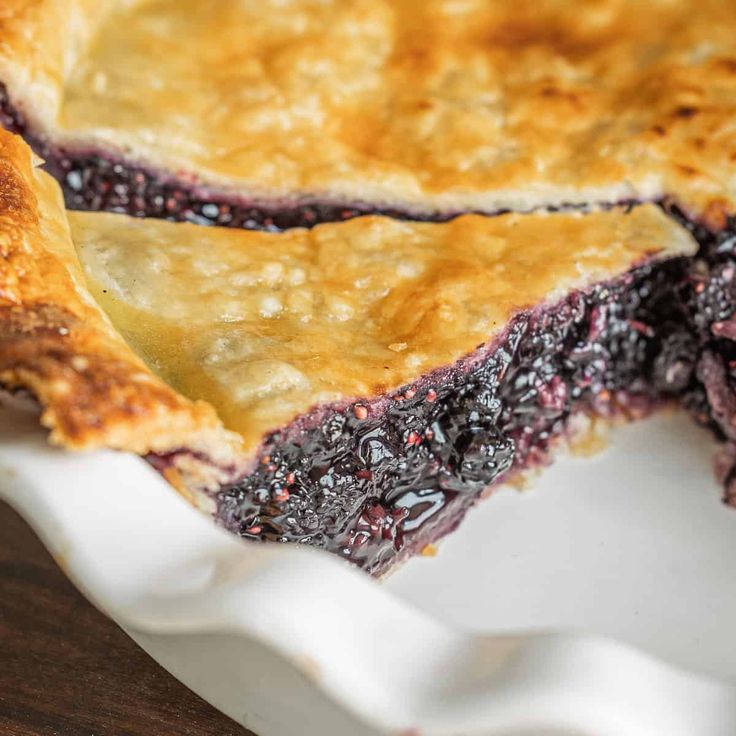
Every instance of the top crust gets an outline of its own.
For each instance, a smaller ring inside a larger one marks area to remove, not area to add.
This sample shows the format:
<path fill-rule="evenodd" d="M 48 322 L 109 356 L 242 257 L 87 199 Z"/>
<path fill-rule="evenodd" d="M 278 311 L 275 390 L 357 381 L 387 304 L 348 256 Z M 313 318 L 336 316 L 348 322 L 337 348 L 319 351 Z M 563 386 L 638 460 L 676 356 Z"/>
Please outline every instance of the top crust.
<path fill-rule="evenodd" d="M 429 211 L 528 209 L 547 205 L 671 197 L 715 227 L 736 209 L 736 4 L 730 0 L 598 0 L 574 3 L 567 0 L 308 0 L 245 2 L 238 0 L 8 0 L 0 12 L 0 77 L 37 132 L 56 142 L 103 148 L 198 181 L 200 186 L 260 200 L 322 198 Z"/>
<path fill-rule="evenodd" d="M 122 340 L 86 291 L 71 240 L 58 185 L 46 174 L 34 167 L 30 149 L 18 138 L 0 130 L 0 384 L 10 389 L 25 388 L 34 394 L 43 408 L 42 423 L 51 430 L 50 441 L 72 449 L 111 448 L 143 454 L 172 452 L 181 448 L 208 455 L 208 466 L 186 470 L 196 485 L 207 485 L 231 464 L 240 441 L 222 429 L 213 409 L 203 402 L 192 402 L 178 394 L 150 372 Z"/>
<path fill-rule="evenodd" d="M 628 209 L 620 207 L 604 211 L 461 216 L 446 223 L 416 223 L 371 216 L 278 233 L 215 228 L 102 213 L 70 212 L 72 235 L 91 292 L 131 347 L 178 391 L 210 402 L 228 427 L 242 434 L 247 451 L 256 449 L 267 432 L 281 428 L 317 406 L 380 397 L 437 370 L 478 355 L 478 348 L 492 341 L 518 312 L 558 300 L 573 290 L 611 279 L 645 261 L 695 253 L 698 247 L 689 233 L 653 203 Z"/>

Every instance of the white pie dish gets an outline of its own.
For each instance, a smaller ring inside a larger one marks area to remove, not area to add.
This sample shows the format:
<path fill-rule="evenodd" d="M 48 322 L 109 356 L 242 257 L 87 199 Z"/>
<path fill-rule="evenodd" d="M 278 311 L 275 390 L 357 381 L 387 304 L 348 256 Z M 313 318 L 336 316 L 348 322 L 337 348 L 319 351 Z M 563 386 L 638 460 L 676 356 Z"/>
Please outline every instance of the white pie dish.
<path fill-rule="evenodd" d="M 108 452 L 78 456 L 48 447 L 33 415 L 7 405 L 0 410 L 0 494 L 29 521 L 73 581 L 169 671 L 220 709 L 261 736 L 371 734 L 534 736 L 570 734 L 597 736 L 721 736 L 736 733 L 736 651 L 729 628 L 736 610 L 736 581 L 727 573 L 736 548 L 736 513 L 719 506 L 716 487 L 709 475 L 708 439 L 687 423 L 665 419 L 625 430 L 605 457 L 572 466 L 563 461 L 542 476 L 540 493 L 522 501 L 507 495 L 485 503 L 445 545 L 436 559 L 412 561 L 382 586 L 332 556 L 293 547 L 246 544 L 220 530 L 191 507 L 139 458 Z M 617 567 L 600 578 L 600 588 L 586 593 L 590 608 L 582 610 L 586 582 L 606 562 Z M 498 553 L 533 531 L 542 554 L 523 544 L 501 558 Z M 632 484 L 638 473 L 641 480 L 622 497 L 619 514 L 608 486 Z M 628 605 L 647 589 L 655 590 L 646 609 L 637 613 Z M 592 479 L 601 481 L 575 504 L 562 503 Z M 587 540 L 577 556 L 581 569 L 565 570 L 565 561 Z M 615 554 L 594 543 L 597 534 L 614 541 Z M 508 595 L 521 573 L 526 584 L 519 595 Z M 617 616 L 608 615 L 613 600 L 623 600 Z M 674 455 L 674 461 L 652 472 L 655 465 Z M 545 579 L 552 595 L 538 594 Z M 668 529 L 679 535 L 669 545 Z M 588 527 L 598 514 L 601 526 Z"/>

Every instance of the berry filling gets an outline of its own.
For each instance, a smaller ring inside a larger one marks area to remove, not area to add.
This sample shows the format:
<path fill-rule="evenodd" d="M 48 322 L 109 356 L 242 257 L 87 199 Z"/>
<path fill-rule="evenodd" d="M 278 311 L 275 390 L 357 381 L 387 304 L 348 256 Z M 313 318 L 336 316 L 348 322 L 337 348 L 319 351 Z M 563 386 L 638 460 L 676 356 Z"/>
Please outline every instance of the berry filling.
<path fill-rule="evenodd" d="M 736 399 L 729 383 L 736 378 L 736 322 L 730 322 L 736 304 L 734 255 L 735 233 L 725 232 L 715 236 L 696 228 L 701 247 L 699 256 L 640 266 L 614 280 L 571 294 L 555 305 L 517 314 L 501 337 L 454 366 L 430 374 L 385 397 L 341 407 L 325 407 L 266 438 L 256 468 L 242 480 L 216 494 L 218 520 L 227 528 L 247 538 L 307 544 L 334 552 L 376 575 L 455 528 L 468 509 L 493 485 L 515 473 L 546 462 L 552 441 L 565 433 L 571 414 L 640 416 L 671 399 L 679 399 L 699 421 L 711 427 L 721 439 L 735 440 Z M 726 445 L 721 461 L 723 481 L 736 492 L 732 445 Z"/>

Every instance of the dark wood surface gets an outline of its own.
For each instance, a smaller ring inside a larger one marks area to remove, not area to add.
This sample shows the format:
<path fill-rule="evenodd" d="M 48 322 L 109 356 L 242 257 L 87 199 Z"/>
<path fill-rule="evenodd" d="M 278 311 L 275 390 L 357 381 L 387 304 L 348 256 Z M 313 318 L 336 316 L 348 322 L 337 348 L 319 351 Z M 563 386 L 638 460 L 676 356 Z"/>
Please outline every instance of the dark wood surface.
<path fill-rule="evenodd" d="M 23 520 L 13 511 L 0 502 L 0 736 L 248 736 L 248 732 L 204 702 L 155 663 L 113 623 L 90 605 L 65 577 Z"/>

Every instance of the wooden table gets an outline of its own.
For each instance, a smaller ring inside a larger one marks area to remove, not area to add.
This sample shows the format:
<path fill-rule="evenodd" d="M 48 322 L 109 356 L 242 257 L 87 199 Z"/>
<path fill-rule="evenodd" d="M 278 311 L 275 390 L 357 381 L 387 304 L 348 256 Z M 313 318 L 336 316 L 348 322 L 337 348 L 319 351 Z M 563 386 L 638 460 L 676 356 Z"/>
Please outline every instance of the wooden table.
<path fill-rule="evenodd" d="M 123 631 L 89 604 L 68 581 L 22 519 L 6 506 L 0 503 L 0 735 L 11 736 L 249 736 L 247 732 L 196 696 L 148 657 Z"/>

